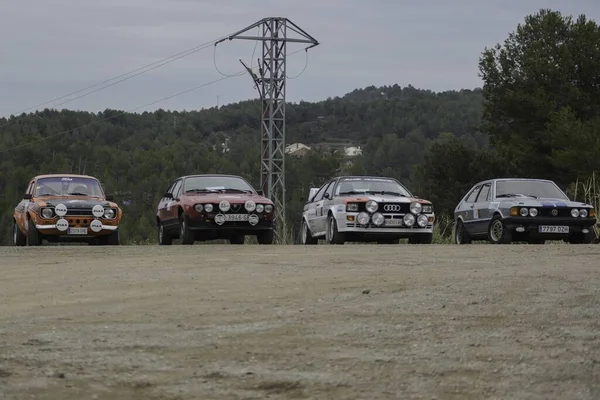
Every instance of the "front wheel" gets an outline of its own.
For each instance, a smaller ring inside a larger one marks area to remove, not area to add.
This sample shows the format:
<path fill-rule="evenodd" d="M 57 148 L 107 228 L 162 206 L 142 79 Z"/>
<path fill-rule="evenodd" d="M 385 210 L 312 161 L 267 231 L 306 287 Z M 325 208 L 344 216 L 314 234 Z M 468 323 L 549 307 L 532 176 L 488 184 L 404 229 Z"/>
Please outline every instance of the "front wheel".
<path fill-rule="evenodd" d="M 455 243 L 459 245 L 464 244 L 470 244 L 471 240 L 464 226 L 464 223 L 460 220 L 456 222 L 454 238 L 455 239 Z"/>
<path fill-rule="evenodd" d="M 570 244 L 593 244 L 595 240 L 595 233 L 593 229 L 592 229 L 587 233 L 583 233 L 573 234 L 569 236 L 568 240 Z"/>
<path fill-rule="evenodd" d="M 180 235 L 181 243 L 184 245 L 192 245 L 195 241 L 195 237 L 194 232 L 189 229 L 187 221 L 184 214 L 183 213 L 180 217 Z"/>
<path fill-rule="evenodd" d="M 413 235 L 408 239 L 408 243 L 411 244 L 432 244 L 433 240 L 433 233 L 419 233 Z"/>
<path fill-rule="evenodd" d="M 16 222 L 14 222 L 13 227 L 13 242 L 15 246 L 25 246 L 26 244 L 26 237 L 21 231 L 18 226 Z"/>
<path fill-rule="evenodd" d="M 41 236 L 38 230 L 30 219 L 27 219 L 28 228 L 27 231 L 26 241 L 28 246 L 39 246 L 43 243 L 42 242 Z"/>
<path fill-rule="evenodd" d="M 345 234 L 338 231 L 337 223 L 334 216 L 330 213 L 327 219 L 327 226 L 326 237 L 327 241 L 331 244 L 344 244 L 345 240 Z"/>
<path fill-rule="evenodd" d="M 257 240 L 258 243 L 262 245 L 269 245 L 273 243 L 274 239 L 274 231 L 272 230 L 266 230 L 268 231 L 263 231 L 259 232 L 256 236 Z"/>
<path fill-rule="evenodd" d="M 172 237 L 166 232 L 164 227 L 163 225 L 159 223 L 158 230 L 158 241 L 159 245 L 171 245 L 172 243 Z"/>
<path fill-rule="evenodd" d="M 234 236 L 229 239 L 230 244 L 235 245 L 243 245 L 245 242 L 245 236 L 243 235 L 237 235 L 239 236 Z"/>
<path fill-rule="evenodd" d="M 301 225 L 300 240 L 302 245 L 314 245 L 318 243 L 318 239 L 313 237 L 308 226 L 307 222 L 303 218 Z"/>
<path fill-rule="evenodd" d="M 488 239 L 491 244 L 510 244 L 512 240 L 512 233 L 506 226 L 502 220 L 502 217 L 499 215 L 495 215 L 492 219 L 488 228 Z"/>

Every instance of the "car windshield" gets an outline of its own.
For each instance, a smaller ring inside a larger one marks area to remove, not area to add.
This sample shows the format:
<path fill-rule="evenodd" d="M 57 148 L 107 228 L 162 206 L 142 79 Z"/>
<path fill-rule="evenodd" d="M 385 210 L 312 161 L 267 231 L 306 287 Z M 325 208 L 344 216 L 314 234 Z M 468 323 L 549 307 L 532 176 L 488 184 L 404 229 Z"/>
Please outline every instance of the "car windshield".
<path fill-rule="evenodd" d="M 344 195 L 367 194 L 386 194 L 406 197 L 410 197 L 412 196 L 409 191 L 396 181 L 392 179 L 380 178 L 345 178 L 340 180 L 335 192 L 335 195 L 344 196 Z"/>
<path fill-rule="evenodd" d="M 37 180 L 34 193 L 35 197 L 46 196 L 81 196 L 104 197 L 103 191 L 98 181 L 92 178 L 78 177 L 57 177 L 41 178 Z"/>
<path fill-rule="evenodd" d="M 243 179 L 239 177 L 209 176 L 199 176 L 197 177 L 189 177 L 185 179 L 183 193 L 204 192 L 234 192 L 255 193 L 254 189 Z"/>
<path fill-rule="evenodd" d="M 522 196 L 536 198 L 548 198 L 568 200 L 568 198 L 553 182 L 528 180 L 516 180 L 512 181 L 496 181 L 496 198 L 520 197 Z"/>

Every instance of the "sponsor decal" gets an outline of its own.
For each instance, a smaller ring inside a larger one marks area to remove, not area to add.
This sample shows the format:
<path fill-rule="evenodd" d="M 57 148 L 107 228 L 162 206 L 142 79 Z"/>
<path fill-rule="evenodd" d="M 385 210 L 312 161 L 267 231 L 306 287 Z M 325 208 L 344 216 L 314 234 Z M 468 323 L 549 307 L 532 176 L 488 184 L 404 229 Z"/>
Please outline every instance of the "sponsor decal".
<path fill-rule="evenodd" d="M 65 177 L 61 178 L 61 181 L 65 181 L 69 182 L 73 181 L 73 178 L 69 177 Z"/>
<path fill-rule="evenodd" d="M 493 202 L 491 203 L 490 204 L 490 208 L 493 209 L 497 209 L 499 208 L 499 204 L 501 203 L 497 202 Z"/>
<path fill-rule="evenodd" d="M 478 219 L 479 217 L 479 211 L 478 209 L 474 209 L 473 214 L 474 212 L 474 219 Z"/>
<path fill-rule="evenodd" d="M 336 211 L 339 212 L 343 212 L 344 210 L 344 206 L 342 205 L 337 205 L 336 207 Z"/>

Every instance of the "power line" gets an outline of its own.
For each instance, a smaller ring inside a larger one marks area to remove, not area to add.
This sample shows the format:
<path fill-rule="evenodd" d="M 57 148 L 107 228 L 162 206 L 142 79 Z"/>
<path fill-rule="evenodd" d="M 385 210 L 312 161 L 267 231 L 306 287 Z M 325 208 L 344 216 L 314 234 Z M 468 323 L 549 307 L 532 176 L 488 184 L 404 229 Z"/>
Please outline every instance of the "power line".
<path fill-rule="evenodd" d="M 75 130 L 80 129 L 102 122 L 109 120 L 128 113 L 134 112 L 141 109 L 188 93 L 208 86 L 233 77 L 241 76 L 247 70 L 244 70 L 230 76 L 225 76 L 195 87 L 173 94 L 143 105 L 116 114 L 108 117 L 97 120 L 66 130 L 35 140 L 25 143 L 0 151 L 0 154 L 15 150 L 16 149 L 63 135 Z M 291 53 L 288 55 L 289 57 L 305 49 L 301 49 Z"/>
<path fill-rule="evenodd" d="M 59 106 L 70 102 L 115 85 L 122 82 L 150 71 L 180 59 L 207 48 L 214 44 L 217 41 L 227 37 L 226 36 L 191 48 L 173 55 L 122 74 L 95 84 L 83 88 L 56 98 L 38 104 L 9 115 L 19 115 L 26 111 L 38 108 L 42 106 L 97 87 L 119 79 L 118 81 L 106 85 L 87 93 L 78 96 L 69 100 L 54 105 L 53 107 Z M 1 127 L 11 124 L 24 117 L 18 117 L 5 124 L 0 126 Z"/>

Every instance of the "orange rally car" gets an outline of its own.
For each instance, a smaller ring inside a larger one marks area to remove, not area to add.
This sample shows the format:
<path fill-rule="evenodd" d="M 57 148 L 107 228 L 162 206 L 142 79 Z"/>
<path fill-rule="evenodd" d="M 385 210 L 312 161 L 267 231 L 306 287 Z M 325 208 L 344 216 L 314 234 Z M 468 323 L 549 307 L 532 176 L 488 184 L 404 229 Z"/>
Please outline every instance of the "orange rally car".
<path fill-rule="evenodd" d="M 14 211 L 13 241 L 15 246 L 34 246 L 41 245 L 43 240 L 50 242 L 85 242 L 90 244 L 107 245 L 120 245 L 119 224 L 122 218 L 122 211 L 118 205 L 112 201 L 111 196 L 105 195 L 102 185 L 95 177 L 83 175 L 61 174 L 35 176 L 30 182 L 26 192 Z"/>

